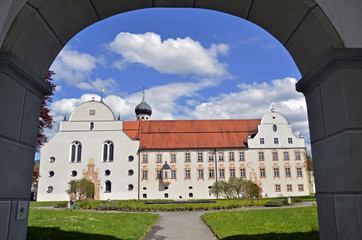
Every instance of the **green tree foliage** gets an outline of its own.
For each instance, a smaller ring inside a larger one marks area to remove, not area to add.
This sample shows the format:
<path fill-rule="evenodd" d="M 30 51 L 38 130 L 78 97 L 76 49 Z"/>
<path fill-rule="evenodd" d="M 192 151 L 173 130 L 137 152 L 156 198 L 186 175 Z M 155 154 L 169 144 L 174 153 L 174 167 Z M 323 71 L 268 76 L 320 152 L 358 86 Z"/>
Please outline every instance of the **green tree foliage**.
<path fill-rule="evenodd" d="M 35 187 L 37 185 L 40 174 L 39 176 L 39 164 L 38 166 L 37 162 L 34 161 L 33 171 L 32 180 L 32 187 Z"/>
<path fill-rule="evenodd" d="M 306 167 L 308 172 L 313 171 L 313 164 L 311 156 L 307 153 L 305 153 L 305 159 Z"/>
<path fill-rule="evenodd" d="M 260 193 L 261 191 L 260 187 L 251 181 L 240 178 L 231 177 L 227 182 L 225 181 L 221 181 L 215 182 L 209 192 L 215 196 L 231 199 L 229 198 L 252 198 L 256 197 L 256 198 L 260 197 Z"/>
<path fill-rule="evenodd" d="M 67 192 L 70 196 L 73 192 L 75 195 L 77 200 L 93 198 L 95 193 L 95 188 L 93 183 L 89 180 L 82 178 L 84 179 L 77 180 L 73 180 L 68 183 L 69 187 L 67 191 Z"/>
<path fill-rule="evenodd" d="M 52 129 L 53 127 L 53 118 L 50 114 L 51 109 L 49 108 L 48 104 L 52 102 L 52 98 L 55 90 L 56 85 L 53 83 L 53 79 L 52 76 L 56 73 L 52 72 L 54 71 L 48 70 L 44 80 L 51 86 L 52 90 L 52 94 L 46 96 L 42 99 L 38 125 L 37 132 L 36 151 L 39 151 L 43 143 L 47 141 L 47 137 L 44 133 L 45 129 Z"/>

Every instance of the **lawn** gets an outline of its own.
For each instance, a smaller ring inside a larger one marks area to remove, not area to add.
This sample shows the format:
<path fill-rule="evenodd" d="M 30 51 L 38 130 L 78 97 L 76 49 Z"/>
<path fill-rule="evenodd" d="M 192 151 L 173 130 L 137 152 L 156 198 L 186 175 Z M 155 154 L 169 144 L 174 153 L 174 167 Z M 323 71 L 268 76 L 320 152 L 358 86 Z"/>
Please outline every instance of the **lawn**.
<path fill-rule="evenodd" d="M 220 239 L 229 240 L 235 239 L 250 240 L 317 240 L 319 239 L 317 213 L 317 209 L 314 205 L 313 207 L 289 208 L 255 210 L 239 211 L 225 211 L 205 214 L 201 216 L 205 222 Z"/>
<path fill-rule="evenodd" d="M 144 213 L 107 213 L 89 212 L 77 211 L 55 210 L 44 210 L 30 209 L 29 215 L 28 232 L 27 240 L 46 240 L 50 239 L 55 240 L 73 239 L 80 240 L 84 239 L 91 240 L 117 240 L 115 239 L 129 240 L 133 239 L 137 240 L 145 237 L 151 226 L 158 220 L 159 216 L 154 214 Z"/>

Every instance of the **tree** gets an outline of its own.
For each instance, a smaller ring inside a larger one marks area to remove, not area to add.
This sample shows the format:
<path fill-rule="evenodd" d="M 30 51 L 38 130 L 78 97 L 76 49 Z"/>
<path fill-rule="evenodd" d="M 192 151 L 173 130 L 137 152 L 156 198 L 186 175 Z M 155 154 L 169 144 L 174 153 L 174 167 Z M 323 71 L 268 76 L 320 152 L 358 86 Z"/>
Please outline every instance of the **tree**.
<path fill-rule="evenodd" d="M 229 178 L 228 182 L 222 180 L 222 181 L 215 182 L 212 186 L 210 190 L 210 193 L 216 196 L 220 196 L 226 198 L 249 198 L 260 197 L 260 193 L 261 191 L 260 187 L 253 182 L 249 180 L 246 180 L 242 178 L 238 178 L 233 177 Z"/>
<path fill-rule="evenodd" d="M 95 187 L 93 183 L 91 181 L 84 178 L 83 178 L 79 180 L 73 180 L 68 183 L 69 187 L 67 191 L 66 191 L 70 196 L 73 192 L 75 195 L 77 200 L 85 199 L 90 198 L 94 198 L 95 191 Z"/>
<path fill-rule="evenodd" d="M 313 164 L 311 156 L 306 152 L 305 153 L 305 160 L 307 171 L 309 172 L 313 171 Z"/>
<path fill-rule="evenodd" d="M 53 93 L 54 93 L 56 85 L 52 82 L 53 80 L 52 76 L 56 73 L 50 70 L 49 69 L 45 77 L 45 81 L 51 85 L 52 89 L 52 94 L 46 96 L 42 99 L 40 112 L 39 116 L 39 120 L 37 132 L 36 151 L 40 151 L 39 150 L 43 143 L 47 141 L 47 138 L 44 133 L 45 129 L 52 129 L 53 127 L 53 118 L 50 114 L 51 109 L 49 108 L 48 104 L 52 102 Z"/>
<path fill-rule="evenodd" d="M 32 187 L 35 187 L 37 185 L 39 177 L 39 164 L 38 166 L 37 162 L 34 161 L 33 171 L 32 182 Z"/>

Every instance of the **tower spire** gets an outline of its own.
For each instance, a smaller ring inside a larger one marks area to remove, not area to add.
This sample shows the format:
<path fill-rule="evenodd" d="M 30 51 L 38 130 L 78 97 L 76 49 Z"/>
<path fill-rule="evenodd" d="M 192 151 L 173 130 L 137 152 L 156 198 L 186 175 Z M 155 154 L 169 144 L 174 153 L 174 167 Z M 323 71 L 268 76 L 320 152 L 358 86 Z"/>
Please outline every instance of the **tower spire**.
<path fill-rule="evenodd" d="M 103 102 L 103 97 L 104 89 L 102 89 L 101 92 L 101 98 L 100 102 Z"/>

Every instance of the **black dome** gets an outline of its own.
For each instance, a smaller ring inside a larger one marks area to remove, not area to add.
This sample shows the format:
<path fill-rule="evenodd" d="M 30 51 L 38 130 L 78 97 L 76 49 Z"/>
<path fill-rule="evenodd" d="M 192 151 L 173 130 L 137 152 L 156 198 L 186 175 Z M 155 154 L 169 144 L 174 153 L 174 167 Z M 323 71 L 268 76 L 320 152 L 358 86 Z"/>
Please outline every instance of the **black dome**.
<path fill-rule="evenodd" d="M 151 115 L 152 113 L 152 109 L 150 105 L 145 101 L 145 97 L 143 95 L 143 98 L 140 104 L 137 105 L 135 109 L 135 113 L 138 115 L 139 114 L 146 114 Z"/>

